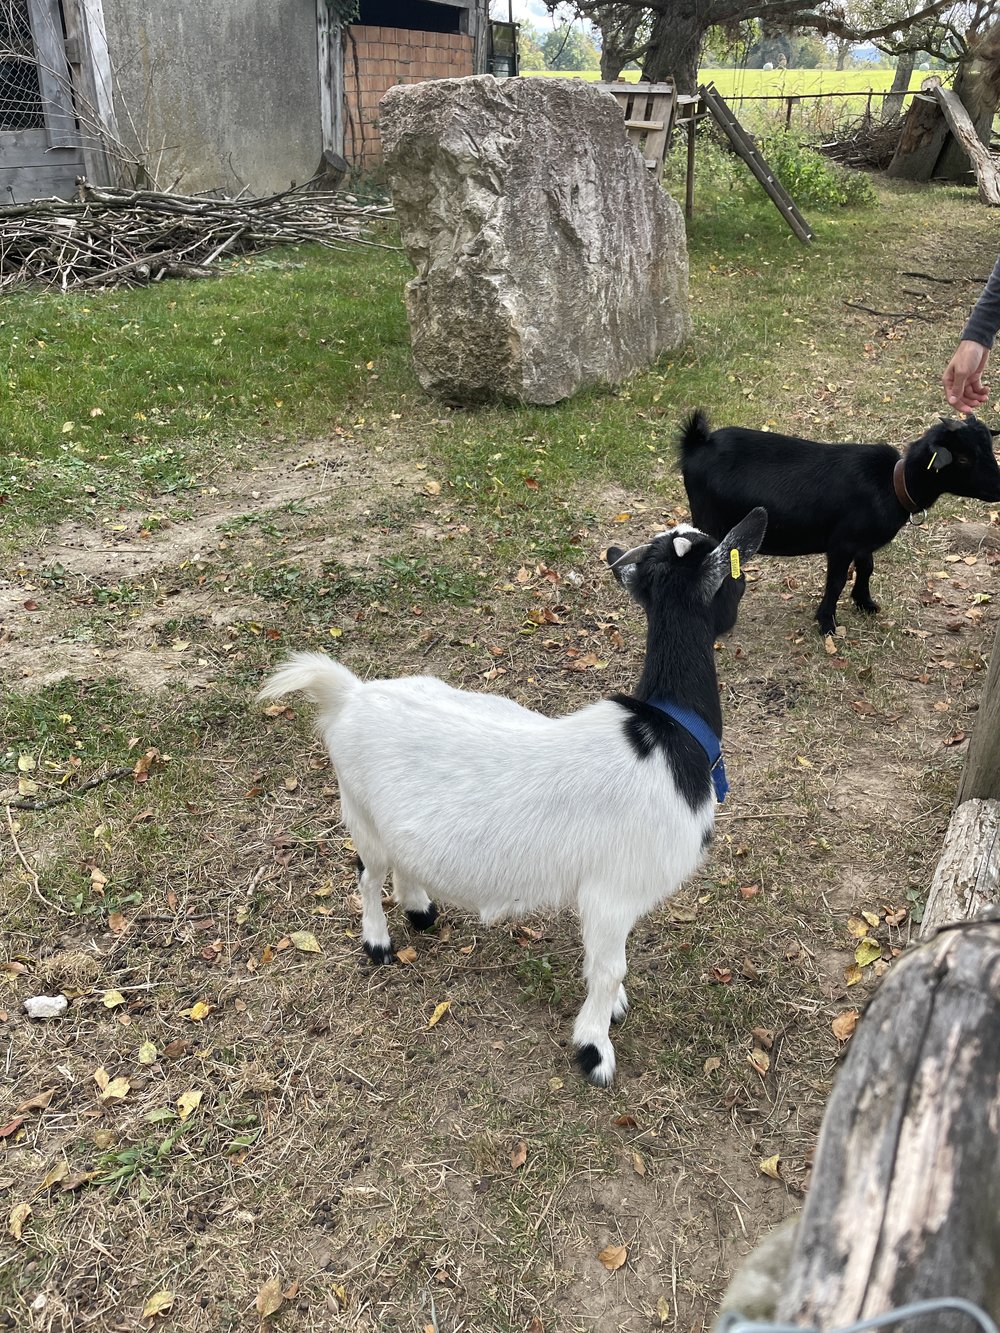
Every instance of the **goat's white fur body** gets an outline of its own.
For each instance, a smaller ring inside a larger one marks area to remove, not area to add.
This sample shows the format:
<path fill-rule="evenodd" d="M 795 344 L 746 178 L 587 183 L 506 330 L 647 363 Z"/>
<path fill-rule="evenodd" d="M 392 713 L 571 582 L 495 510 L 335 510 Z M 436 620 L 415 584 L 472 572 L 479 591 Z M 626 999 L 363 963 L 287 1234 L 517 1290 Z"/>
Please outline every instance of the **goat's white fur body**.
<path fill-rule="evenodd" d="M 319 725 L 338 777 L 343 817 L 362 862 L 363 933 L 366 946 L 388 950 L 390 941 L 380 890 L 391 869 L 397 898 L 409 911 L 425 911 L 431 895 L 480 915 L 484 921 L 573 906 L 581 918 L 588 994 L 573 1031 L 577 1046 L 595 1046 L 601 1061 L 591 1075 L 594 1082 L 610 1083 L 616 1066 L 608 1022 L 625 1014 L 625 939 L 636 920 L 675 892 L 700 863 L 714 823 L 715 802 L 710 784 L 694 813 L 678 791 L 664 757 L 640 764 L 625 735 L 623 707 L 607 699 L 553 720 L 504 699 L 457 690 L 430 676 L 365 682 L 322 653 L 300 653 L 266 683 L 264 698 L 302 690 L 321 706 Z"/>

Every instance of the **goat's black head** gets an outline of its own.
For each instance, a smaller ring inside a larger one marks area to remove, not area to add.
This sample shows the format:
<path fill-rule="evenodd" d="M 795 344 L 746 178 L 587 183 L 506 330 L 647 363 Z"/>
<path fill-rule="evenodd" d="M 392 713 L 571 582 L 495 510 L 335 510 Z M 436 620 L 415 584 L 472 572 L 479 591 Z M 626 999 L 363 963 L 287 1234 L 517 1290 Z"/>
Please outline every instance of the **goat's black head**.
<path fill-rule="evenodd" d="M 972 414 L 964 419 L 943 418 L 906 452 L 915 456 L 913 462 L 931 474 L 940 491 L 988 501 L 1000 500 L 1000 471 L 992 447 L 992 431 Z"/>
<path fill-rule="evenodd" d="M 627 551 L 619 547 L 608 548 L 606 558 L 618 581 L 648 613 L 661 593 L 694 607 L 710 605 L 714 633 L 723 635 L 735 626 L 739 603 L 746 589 L 740 562 L 750 559 L 760 547 L 766 528 L 767 518 L 765 509 L 755 508 L 720 542 L 690 525 L 680 525 L 659 535 L 650 542 Z"/>

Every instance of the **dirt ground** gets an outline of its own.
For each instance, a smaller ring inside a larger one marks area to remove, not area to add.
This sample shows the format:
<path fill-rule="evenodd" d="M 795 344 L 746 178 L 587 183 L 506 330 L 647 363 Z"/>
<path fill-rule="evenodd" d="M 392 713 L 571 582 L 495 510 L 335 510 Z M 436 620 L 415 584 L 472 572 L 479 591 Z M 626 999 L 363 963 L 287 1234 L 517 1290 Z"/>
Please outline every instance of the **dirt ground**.
<path fill-rule="evenodd" d="M 400 963 L 377 970 L 363 959 L 350 844 L 338 816 L 335 781 L 300 703 L 267 711 L 253 700 L 263 672 L 290 648 L 325 646 L 362 674 L 424 672 L 558 714 L 636 680 L 644 628 L 601 562 L 604 546 L 638 541 L 684 514 L 677 477 L 665 470 L 642 492 L 565 495 L 568 514 L 579 514 L 561 560 L 509 559 L 457 493 L 435 481 L 417 444 L 369 438 L 314 444 L 213 483 L 165 515 L 125 514 L 97 530 L 68 522 L 0 580 L 0 674 L 27 703 L 0 747 L 31 762 L 7 782 L 0 997 L 0 1201 L 9 1253 L 0 1264 L 0 1328 L 225 1330 L 439 1329 L 444 1333 L 636 1333 L 707 1328 L 733 1265 L 771 1225 L 800 1209 L 824 1101 L 845 1048 L 831 1024 L 863 1004 L 914 930 L 940 847 L 993 639 L 1000 526 L 982 504 L 945 503 L 876 558 L 874 620 L 842 604 L 843 635 L 829 654 L 811 620 L 823 577 L 820 560 L 753 561 L 737 630 L 718 647 L 730 791 L 707 863 L 679 896 L 635 927 L 629 946 L 630 1013 L 616 1036 L 620 1072 L 611 1090 L 593 1089 L 576 1075 L 569 1038 L 581 991 L 575 922 L 539 919 L 490 927 L 447 911 L 427 936 L 389 912 Z M 64 1017 L 33 1024 L 20 1007 L 27 996 L 62 993 L 71 1001 Z"/>

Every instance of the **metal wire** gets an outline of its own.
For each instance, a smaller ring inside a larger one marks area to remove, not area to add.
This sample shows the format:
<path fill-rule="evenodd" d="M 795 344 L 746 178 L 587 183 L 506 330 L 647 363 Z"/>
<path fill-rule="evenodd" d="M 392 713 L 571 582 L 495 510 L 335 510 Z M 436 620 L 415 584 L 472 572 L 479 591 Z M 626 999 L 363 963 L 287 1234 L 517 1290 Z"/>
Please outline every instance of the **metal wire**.
<path fill-rule="evenodd" d="M 28 14 L 27 0 L 0 0 L 0 131 L 12 131 L 44 128 L 44 116 L 37 64 Z"/>
<path fill-rule="evenodd" d="M 994 1320 L 977 1305 L 963 1298 L 947 1297 L 921 1301 L 826 1332 L 831 1333 L 861 1333 L 890 1326 L 908 1319 L 949 1311 L 967 1315 L 985 1333 L 1000 1333 Z M 717 1333 L 821 1333 L 806 1326 L 748 1320 L 737 1312 L 729 1312 L 721 1318 L 717 1326 Z"/>

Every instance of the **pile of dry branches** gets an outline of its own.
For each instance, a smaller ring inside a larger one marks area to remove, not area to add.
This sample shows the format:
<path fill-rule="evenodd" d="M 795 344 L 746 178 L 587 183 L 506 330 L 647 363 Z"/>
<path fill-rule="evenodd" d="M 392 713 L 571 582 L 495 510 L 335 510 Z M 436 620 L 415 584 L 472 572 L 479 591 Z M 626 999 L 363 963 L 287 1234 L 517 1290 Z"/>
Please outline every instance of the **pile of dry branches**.
<path fill-rule="evenodd" d="M 229 199 L 93 187 L 82 183 L 79 201 L 47 200 L 0 207 L 0 292 L 23 283 L 45 283 L 67 288 L 139 285 L 169 276 L 205 277 L 220 258 L 280 245 L 310 242 L 337 249 L 357 244 L 391 248 L 385 238 L 384 220 L 393 216 L 390 205 L 360 203 L 353 196 L 302 188 L 264 199 Z"/>
<path fill-rule="evenodd" d="M 857 168 L 881 170 L 888 166 L 895 152 L 901 133 L 902 121 L 899 117 L 885 122 L 866 114 L 857 120 L 841 128 L 839 138 L 833 141 L 815 144 L 817 150 L 846 166 Z"/>

